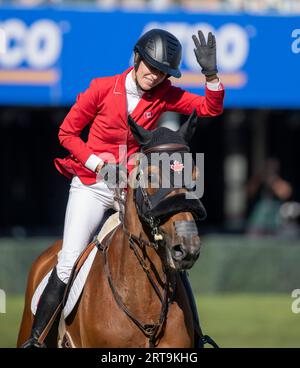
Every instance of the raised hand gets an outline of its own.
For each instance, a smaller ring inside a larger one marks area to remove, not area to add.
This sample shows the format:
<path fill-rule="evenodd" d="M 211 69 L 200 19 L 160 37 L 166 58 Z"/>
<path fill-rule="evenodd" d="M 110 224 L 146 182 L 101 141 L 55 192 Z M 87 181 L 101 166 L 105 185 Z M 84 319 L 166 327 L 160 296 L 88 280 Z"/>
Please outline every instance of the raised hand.
<path fill-rule="evenodd" d="M 192 36 L 195 46 L 194 52 L 197 60 L 199 64 L 202 69 L 202 73 L 206 76 L 210 76 L 218 73 L 216 61 L 216 43 L 215 36 L 210 32 L 208 33 L 207 44 L 204 36 L 202 31 L 199 29 L 198 34 L 199 40 L 196 35 Z"/>

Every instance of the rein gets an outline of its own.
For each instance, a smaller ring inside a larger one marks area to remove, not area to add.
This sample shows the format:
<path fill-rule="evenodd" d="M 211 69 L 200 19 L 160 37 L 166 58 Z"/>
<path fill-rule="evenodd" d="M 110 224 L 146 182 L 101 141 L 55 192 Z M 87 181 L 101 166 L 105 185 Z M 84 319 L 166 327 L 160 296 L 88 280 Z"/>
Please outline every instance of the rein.
<path fill-rule="evenodd" d="M 148 240 L 144 240 L 128 231 L 125 227 L 124 221 L 111 232 L 98 247 L 103 251 L 104 257 L 104 268 L 107 279 L 115 301 L 119 307 L 143 333 L 149 340 L 149 348 L 157 347 L 157 341 L 165 323 L 168 311 L 169 304 L 174 300 L 176 289 L 176 276 L 169 278 L 170 274 L 163 268 L 164 280 L 155 280 L 151 274 L 149 265 L 147 265 L 144 259 L 140 254 L 147 246 L 152 248 L 158 252 L 158 242 L 163 239 L 163 235 L 159 230 L 159 225 L 162 217 L 159 211 L 163 209 L 158 207 L 162 200 L 164 205 L 168 204 L 167 195 L 173 191 L 176 187 L 162 188 L 158 194 L 149 195 L 142 184 L 143 171 L 141 167 L 136 180 L 141 183 L 134 192 L 134 201 L 136 205 L 137 212 L 141 220 L 149 226 L 154 242 Z M 122 223 L 124 232 L 128 238 L 129 245 L 160 301 L 161 305 L 159 317 L 157 323 L 142 323 L 128 308 L 124 303 L 113 281 L 109 264 L 109 246 L 116 231 Z M 174 151 L 189 152 L 189 148 L 185 145 L 181 144 L 163 144 L 151 148 L 145 149 L 143 153 L 148 154 L 155 152 L 170 152 Z M 161 292 L 156 281 L 163 283 L 163 291 Z M 124 201 L 118 200 L 120 207 L 124 209 L 125 205 Z M 159 275 L 155 267 L 153 271 L 155 276 Z M 142 203 L 147 206 L 144 214 L 144 209 Z M 209 341 L 203 340 L 203 345 Z M 190 209 L 196 209 L 195 203 L 193 208 Z M 196 203 L 200 207 L 201 203 Z M 116 195 L 117 199 L 121 196 Z"/>
<path fill-rule="evenodd" d="M 138 248 L 143 249 L 146 245 L 156 250 L 158 249 L 157 243 L 143 240 L 131 233 L 123 226 L 123 230 L 128 237 L 130 246 L 134 253 L 153 288 L 160 300 L 161 304 L 160 316 L 157 323 L 145 324 L 139 321 L 124 303 L 113 282 L 109 265 L 109 254 L 108 256 L 109 246 L 116 231 L 121 226 L 119 225 L 104 241 L 104 243 L 98 244 L 98 248 L 103 252 L 104 258 L 104 268 L 112 293 L 117 304 L 120 308 L 145 335 L 149 340 L 149 347 L 151 348 L 155 347 L 156 340 L 163 327 L 167 315 L 169 302 L 170 304 L 174 298 L 176 287 L 176 277 L 171 285 L 166 273 L 164 273 L 165 276 L 163 294 L 161 293 L 152 276 L 151 276 L 149 268 L 138 252 Z M 168 299 L 169 290 L 172 289 L 172 295 Z"/>

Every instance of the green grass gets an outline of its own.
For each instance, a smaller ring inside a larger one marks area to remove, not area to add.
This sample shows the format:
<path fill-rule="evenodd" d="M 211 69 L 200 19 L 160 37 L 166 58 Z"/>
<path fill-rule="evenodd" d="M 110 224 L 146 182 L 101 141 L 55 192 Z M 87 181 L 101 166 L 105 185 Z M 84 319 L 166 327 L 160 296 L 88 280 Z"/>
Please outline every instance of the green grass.
<path fill-rule="evenodd" d="M 272 295 L 252 294 L 229 294 L 207 295 L 200 296 L 197 300 L 201 323 L 203 332 L 211 336 L 221 347 L 300 347 L 300 314 L 292 314 L 291 307 L 292 300 L 289 294 L 276 294 Z M 17 335 L 23 308 L 23 297 L 13 296 L 7 297 L 6 314 L 0 314 L 0 347 L 14 347 L 16 343 Z"/>
<path fill-rule="evenodd" d="M 0 314 L 0 347 L 15 347 L 17 339 L 19 326 L 21 321 L 23 310 L 24 301 L 23 296 L 8 296 L 6 300 L 6 314 Z"/>
<path fill-rule="evenodd" d="M 300 347 L 300 314 L 294 314 L 291 309 L 291 305 L 293 300 L 289 294 L 275 294 L 271 295 L 255 294 L 220 294 L 211 296 L 205 295 L 197 298 L 197 302 L 202 328 L 204 333 L 210 335 L 221 347 Z"/>

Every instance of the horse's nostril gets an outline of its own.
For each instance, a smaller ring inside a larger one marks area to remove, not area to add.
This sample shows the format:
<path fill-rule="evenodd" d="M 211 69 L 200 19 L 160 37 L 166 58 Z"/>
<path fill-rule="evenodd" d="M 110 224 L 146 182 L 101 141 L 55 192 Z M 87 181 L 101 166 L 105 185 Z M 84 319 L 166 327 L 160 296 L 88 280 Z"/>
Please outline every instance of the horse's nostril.
<path fill-rule="evenodd" d="M 182 247 L 181 244 L 177 244 L 179 245 L 176 245 L 172 248 L 173 258 L 177 260 L 181 260 L 185 257 L 186 253 Z"/>

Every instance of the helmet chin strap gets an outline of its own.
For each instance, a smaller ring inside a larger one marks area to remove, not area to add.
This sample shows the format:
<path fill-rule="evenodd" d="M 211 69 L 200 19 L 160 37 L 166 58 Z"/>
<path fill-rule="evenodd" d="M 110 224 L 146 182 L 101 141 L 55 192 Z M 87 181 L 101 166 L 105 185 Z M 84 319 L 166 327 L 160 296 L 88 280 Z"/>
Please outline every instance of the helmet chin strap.
<path fill-rule="evenodd" d="M 135 76 L 134 80 L 138 88 L 142 90 L 144 92 L 149 92 L 149 90 L 146 90 L 142 88 L 137 79 L 137 76 L 136 76 L 140 63 L 142 59 L 138 53 L 137 52 L 135 57 L 134 64 Z M 167 74 L 166 76 L 161 82 L 166 79 L 170 77 L 171 76 Z"/>
<path fill-rule="evenodd" d="M 136 74 L 135 75 L 134 81 L 136 84 L 136 86 L 144 92 L 149 92 L 152 88 L 150 90 L 146 90 L 142 88 L 137 79 Z M 168 74 L 160 83 L 164 82 L 162 81 L 170 77 Z"/>
<path fill-rule="evenodd" d="M 137 87 L 144 92 L 146 92 L 149 90 L 144 89 L 139 83 L 137 79 L 137 78 L 136 74 L 140 65 L 141 60 L 142 60 L 138 54 L 137 58 L 134 63 L 134 72 L 135 70 L 134 80 Z"/>
<path fill-rule="evenodd" d="M 137 73 L 141 60 L 141 58 L 139 54 L 135 54 L 138 56 L 136 56 L 134 64 L 135 76 L 134 80 L 136 84 L 136 86 L 144 92 L 147 92 L 147 90 L 143 89 L 140 85 L 137 79 L 136 73 Z"/>

